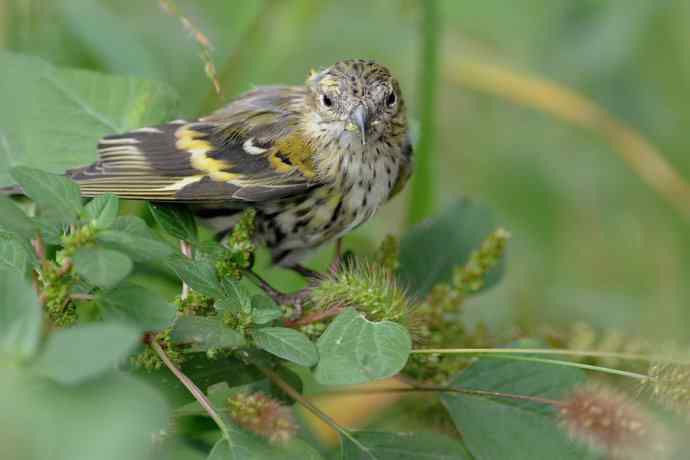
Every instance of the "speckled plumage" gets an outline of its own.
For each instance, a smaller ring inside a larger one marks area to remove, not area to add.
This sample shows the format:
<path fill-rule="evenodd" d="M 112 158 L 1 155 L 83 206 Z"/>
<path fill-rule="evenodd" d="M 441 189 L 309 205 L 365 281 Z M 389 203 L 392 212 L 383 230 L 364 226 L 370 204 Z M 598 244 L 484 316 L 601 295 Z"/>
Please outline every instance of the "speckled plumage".
<path fill-rule="evenodd" d="M 69 172 L 87 197 L 109 192 L 128 198 L 190 203 L 201 218 L 222 232 L 231 228 L 237 210 L 249 206 L 257 210 L 257 239 L 269 247 L 276 263 L 289 266 L 298 262 L 306 252 L 347 233 L 368 219 L 405 184 L 411 171 L 411 152 L 404 105 L 398 84 L 386 68 L 370 61 L 352 60 L 339 62 L 320 72 L 312 72 L 303 86 L 261 87 L 242 95 L 212 115 L 190 122 L 179 120 L 163 125 L 105 137 L 99 144 L 99 160 L 90 166 Z"/>

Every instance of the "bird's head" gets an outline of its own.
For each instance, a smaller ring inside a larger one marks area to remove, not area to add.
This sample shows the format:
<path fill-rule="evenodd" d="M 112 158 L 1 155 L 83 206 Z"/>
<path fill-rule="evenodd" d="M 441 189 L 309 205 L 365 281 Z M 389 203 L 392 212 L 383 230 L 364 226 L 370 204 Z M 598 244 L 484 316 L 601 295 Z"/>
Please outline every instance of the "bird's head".
<path fill-rule="evenodd" d="M 404 108 L 399 85 L 387 68 L 372 61 L 360 60 L 344 60 L 318 72 L 312 71 L 306 82 L 308 93 L 306 102 L 313 115 L 312 122 L 317 125 L 314 130 L 326 137 L 337 139 L 341 145 L 351 145 L 356 142 L 362 145 L 374 142 L 391 132 L 395 123 L 404 123 Z"/>

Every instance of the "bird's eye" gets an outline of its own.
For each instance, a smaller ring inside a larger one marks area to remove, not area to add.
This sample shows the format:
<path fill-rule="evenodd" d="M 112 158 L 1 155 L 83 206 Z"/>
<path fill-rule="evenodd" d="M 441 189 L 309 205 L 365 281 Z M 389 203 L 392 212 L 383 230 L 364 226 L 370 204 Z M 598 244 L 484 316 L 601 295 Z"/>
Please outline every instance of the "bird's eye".
<path fill-rule="evenodd" d="M 396 96 L 394 92 L 392 92 L 387 96 L 386 101 L 387 106 L 391 107 L 395 105 L 397 101 L 397 100 Z"/>
<path fill-rule="evenodd" d="M 332 107 L 333 103 L 332 99 L 328 96 L 324 94 L 321 99 L 322 103 L 325 107 Z"/>

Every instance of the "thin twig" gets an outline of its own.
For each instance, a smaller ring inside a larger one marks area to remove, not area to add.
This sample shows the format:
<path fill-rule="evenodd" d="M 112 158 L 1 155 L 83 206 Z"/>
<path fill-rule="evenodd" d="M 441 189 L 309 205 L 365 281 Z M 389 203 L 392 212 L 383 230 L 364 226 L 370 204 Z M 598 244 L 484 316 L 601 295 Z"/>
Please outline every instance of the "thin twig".
<path fill-rule="evenodd" d="M 69 299 L 74 300 L 79 300 L 86 301 L 95 299 L 96 297 L 95 295 L 83 293 L 74 293 L 69 295 Z"/>
<path fill-rule="evenodd" d="M 449 349 L 416 349 L 411 352 L 415 354 L 461 354 L 471 355 L 494 354 L 540 354 L 549 355 L 580 356 L 600 358 L 616 358 L 626 360 L 634 360 L 654 362 L 676 362 L 687 365 L 688 361 L 682 362 L 671 360 L 667 357 L 659 355 L 651 355 L 632 353 L 589 350 L 551 349 L 532 348 L 528 349 L 510 348 L 451 348 Z"/>
<path fill-rule="evenodd" d="M 445 392 L 450 393 L 458 393 L 472 396 L 493 397 L 527 401 L 559 407 L 563 402 L 555 400 L 533 396 L 474 389 L 458 387 L 427 385 L 414 384 L 415 386 L 408 388 L 393 387 L 371 388 L 355 388 L 343 390 L 329 391 L 322 393 L 322 395 L 337 395 L 360 394 L 395 393 L 441 393 Z"/>
<path fill-rule="evenodd" d="M 252 270 L 245 270 L 243 273 L 255 284 L 260 288 L 270 297 L 277 303 L 280 304 L 282 300 L 287 294 L 279 291 L 271 286 L 268 282 L 255 272 Z"/>
<path fill-rule="evenodd" d="M 206 35 L 186 16 L 179 12 L 178 8 L 172 0 L 159 0 L 159 4 L 162 10 L 167 14 L 177 18 L 185 31 L 187 31 L 200 48 L 200 57 L 204 66 L 204 71 L 207 77 L 212 83 L 216 96 L 220 96 L 222 91 L 215 66 L 212 59 L 213 45 Z"/>
<path fill-rule="evenodd" d="M 187 389 L 215 422 L 221 431 L 225 439 L 231 444 L 230 434 L 226 425 L 222 418 L 215 409 L 204 393 L 173 363 L 154 337 L 148 343 L 168 368 L 175 376 Z"/>
<path fill-rule="evenodd" d="M 592 371 L 610 374 L 640 380 L 648 380 L 649 376 L 642 374 L 608 367 L 591 365 L 569 361 L 531 357 L 527 356 L 504 355 L 492 354 L 487 354 L 483 356 L 500 359 L 506 359 L 539 363 L 557 365 L 565 367 L 572 367 Z"/>
<path fill-rule="evenodd" d="M 283 326 L 294 328 L 302 326 L 326 319 L 337 315 L 345 308 L 341 305 L 337 305 L 324 310 L 316 311 L 301 318 L 294 319 L 285 321 Z"/>

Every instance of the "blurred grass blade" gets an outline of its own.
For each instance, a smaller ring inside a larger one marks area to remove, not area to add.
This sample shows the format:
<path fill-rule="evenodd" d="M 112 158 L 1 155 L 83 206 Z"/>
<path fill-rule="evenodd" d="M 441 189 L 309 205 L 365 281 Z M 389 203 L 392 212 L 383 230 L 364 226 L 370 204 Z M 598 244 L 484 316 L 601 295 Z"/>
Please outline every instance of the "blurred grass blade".
<path fill-rule="evenodd" d="M 444 69 L 444 78 L 450 82 L 473 90 L 494 95 L 520 105 L 532 108 L 549 114 L 556 118 L 600 134 L 627 165 L 632 170 L 650 187 L 690 221 L 690 185 L 665 158 L 661 152 L 642 135 L 613 116 L 595 102 L 567 87 L 547 80 L 519 73 L 512 69 L 472 59 L 464 59 L 448 55 Z"/>
<path fill-rule="evenodd" d="M 436 175 L 435 152 L 435 127 L 436 113 L 435 102 L 438 83 L 438 51 L 440 39 L 440 22 L 437 0 L 432 0 L 421 1 L 423 13 L 422 33 L 423 37 L 418 94 L 420 105 L 420 135 L 415 154 L 415 170 L 412 177 L 410 201 L 408 211 L 408 224 L 414 224 L 430 216 L 434 212 L 436 197 L 436 187 L 434 181 Z"/>

